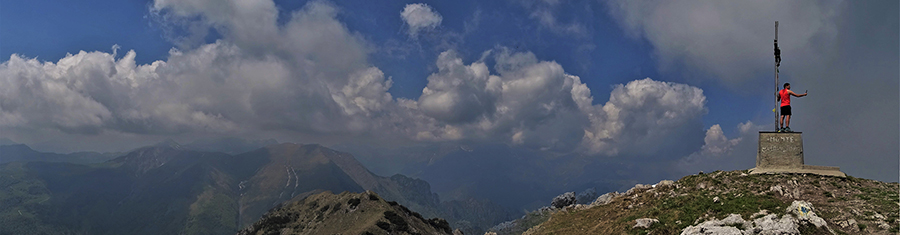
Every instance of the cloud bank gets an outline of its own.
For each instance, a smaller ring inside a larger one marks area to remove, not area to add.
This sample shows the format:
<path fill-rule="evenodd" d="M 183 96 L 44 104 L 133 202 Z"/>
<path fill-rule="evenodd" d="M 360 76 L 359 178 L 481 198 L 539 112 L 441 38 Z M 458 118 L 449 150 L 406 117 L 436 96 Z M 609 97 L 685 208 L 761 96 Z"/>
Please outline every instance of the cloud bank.
<path fill-rule="evenodd" d="M 237 1 L 226 4 L 208 4 L 203 1 L 159 1 L 153 3 L 153 10 L 169 19 L 204 25 L 224 36 L 215 42 L 181 50 L 173 49 L 166 60 L 143 64 L 135 63 L 137 52 L 78 52 L 53 63 L 16 55 L 0 65 L 0 82 L 4 83 L 0 108 L 0 128 L 16 139 L 37 140 L 33 133 L 59 132 L 74 136 L 106 136 L 239 135 L 284 132 L 310 136 L 334 136 L 345 139 L 386 137 L 428 142 L 461 140 L 498 142 L 538 149 L 566 152 L 574 151 L 612 155 L 624 152 L 651 154 L 662 151 L 662 147 L 640 147 L 647 145 L 662 145 L 672 138 L 701 130 L 700 117 L 705 114 L 705 97 L 701 89 L 687 85 L 644 79 L 615 87 L 607 103 L 594 105 L 592 93 L 578 76 L 568 74 L 557 62 L 540 60 L 531 52 L 516 52 L 502 46 L 484 54 L 496 64 L 490 69 L 485 61 L 465 62 L 453 49 L 441 53 L 435 62 L 436 72 L 427 77 L 428 83 L 418 99 L 394 99 L 388 91 L 392 80 L 367 60 L 371 48 L 336 18 L 341 9 L 325 2 L 312 2 L 291 14 L 285 23 L 278 25 L 276 6 L 270 1 Z M 411 32 L 437 26 L 441 17 L 426 4 L 406 5 L 401 17 L 409 24 Z"/>

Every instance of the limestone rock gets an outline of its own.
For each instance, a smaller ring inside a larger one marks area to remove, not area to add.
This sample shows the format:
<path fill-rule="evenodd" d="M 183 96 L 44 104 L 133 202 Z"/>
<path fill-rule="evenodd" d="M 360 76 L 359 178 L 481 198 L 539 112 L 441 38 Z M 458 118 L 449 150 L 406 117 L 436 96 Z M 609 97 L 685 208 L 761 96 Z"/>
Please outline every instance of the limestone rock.
<path fill-rule="evenodd" d="M 883 221 L 877 221 L 876 223 L 878 227 L 879 228 L 883 230 L 887 230 L 891 228 L 890 224 L 887 223 Z"/>
<path fill-rule="evenodd" d="M 878 213 L 874 213 L 873 218 L 880 220 L 884 220 L 885 218 L 886 217 Z"/>
<path fill-rule="evenodd" d="M 658 187 L 669 186 L 674 185 L 674 181 L 670 180 L 662 180 L 653 187 Z"/>
<path fill-rule="evenodd" d="M 844 228 L 848 229 L 852 231 L 856 231 L 858 230 L 857 221 L 854 219 L 849 219 L 849 220 L 838 222 L 838 225 Z"/>
<path fill-rule="evenodd" d="M 681 235 L 743 235 L 742 231 L 737 228 L 733 227 L 720 227 L 718 226 L 714 227 L 709 227 L 691 226 L 682 231 Z"/>
<path fill-rule="evenodd" d="M 649 228 L 652 224 L 660 222 L 656 219 L 646 218 L 635 219 L 636 224 L 632 227 L 635 228 Z"/>
<path fill-rule="evenodd" d="M 804 201 L 793 201 L 790 207 L 788 207 L 787 212 L 796 215 L 800 221 L 809 222 L 816 226 L 818 228 L 824 226 L 828 227 L 826 221 L 822 218 L 816 215 L 812 204 Z"/>
<path fill-rule="evenodd" d="M 576 197 L 574 192 L 567 192 L 558 196 L 557 196 L 552 200 L 551 205 L 553 208 L 560 208 L 560 209 L 565 207 L 576 203 Z"/>
<path fill-rule="evenodd" d="M 785 215 L 779 220 L 775 214 L 770 214 L 763 217 L 757 219 L 753 221 L 754 225 L 751 231 L 755 234 L 799 234 L 799 227 L 797 219 L 796 219 L 789 215 Z"/>
<path fill-rule="evenodd" d="M 737 225 L 741 225 L 741 227 L 748 228 L 752 227 L 752 223 L 748 221 L 743 220 L 741 216 L 737 214 L 730 214 L 729 216 L 722 220 L 721 221 L 724 225 L 728 225 L 732 226 Z"/>
<path fill-rule="evenodd" d="M 607 193 L 600 196 L 590 205 L 594 206 L 605 205 L 611 202 L 613 199 L 621 194 L 617 192 L 609 192 L 611 193 Z"/>
<path fill-rule="evenodd" d="M 637 184 L 632 188 L 630 189 L 624 194 L 631 195 L 638 191 L 638 190 L 642 190 L 651 188 L 653 186 L 641 184 Z"/>
<path fill-rule="evenodd" d="M 742 234 L 741 230 L 737 228 L 732 226 L 738 224 L 744 225 L 746 222 L 737 214 L 732 214 L 722 220 L 713 219 L 713 220 L 706 221 L 695 226 L 690 226 L 684 229 L 681 234 L 684 235 L 717 234 Z"/>
<path fill-rule="evenodd" d="M 779 219 L 777 215 L 771 214 L 764 216 L 753 221 L 747 221 L 743 219 L 737 214 L 731 214 L 724 219 L 720 220 L 715 219 L 703 222 L 695 226 L 690 226 L 684 229 L 681 234 L 686 235 L 713 234 L 799 234 L 799 221 L 790 215 L 785 215 Z M 745 228 L 743 231 L 738 227 Z"/>
<path fill-rule="evenodd" d="M 776 192 L 780 195 L 784 195 L 783 187 L 780 185 L 774 185 L 776 186 L 771 186 L 769 189 L 770 192 Z"/>

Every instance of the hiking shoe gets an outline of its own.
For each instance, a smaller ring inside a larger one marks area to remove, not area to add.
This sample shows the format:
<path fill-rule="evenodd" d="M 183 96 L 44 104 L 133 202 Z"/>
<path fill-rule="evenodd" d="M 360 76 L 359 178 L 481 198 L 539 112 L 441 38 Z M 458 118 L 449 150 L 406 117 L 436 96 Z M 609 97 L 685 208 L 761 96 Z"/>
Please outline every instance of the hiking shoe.
<path fill-rule="evenodd" d="M 793 132 L 789 127 L 785 127 L 784 130 L 784 132 Z"/>
<path fill-rule="evenodd" d="M 776 132 L 780 133 L 784 131 L 784 128 L 778 128 Z"/>

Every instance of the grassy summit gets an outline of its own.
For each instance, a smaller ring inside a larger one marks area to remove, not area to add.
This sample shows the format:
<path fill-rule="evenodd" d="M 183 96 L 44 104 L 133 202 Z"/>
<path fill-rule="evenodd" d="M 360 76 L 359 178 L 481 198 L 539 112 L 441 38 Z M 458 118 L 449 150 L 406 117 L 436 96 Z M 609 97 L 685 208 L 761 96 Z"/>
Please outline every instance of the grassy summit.
<path fill-rule="evenodd" d="M 781 218 L 793 201 L 806 201 L 814 206 L 816 214 L 826 221 L 828 226 L 835 234 L 896 234 L 900 229 L 900 185 L 852 177 L 842 178 L 803 174 L 750 175 L 745 171 L 716 172 L 687 176 L 671 184 L 660 184 L 654 187 L 636 187 L 627 193 L 613 198 L 608 204 L 591 206 L 581 205 L 570 206 L 554 213 L 545 222 L 528 230 L 525 234 L 679 234 L 688 226 L 697 225 L 705 221 L 725 219 L 729 214 L 737 214 L 747 221 L 760 218 L 769 213 Z M 809 224 L 799 225 L 800 234 L 831 234 L 826 227 L 818 228 Z M 651 223 L 648 228 L 634 227 L 639 218 L 657 219 L 658 223 Z M 742 224 L 732 224 L 737 229 L 746 230 Z"/>

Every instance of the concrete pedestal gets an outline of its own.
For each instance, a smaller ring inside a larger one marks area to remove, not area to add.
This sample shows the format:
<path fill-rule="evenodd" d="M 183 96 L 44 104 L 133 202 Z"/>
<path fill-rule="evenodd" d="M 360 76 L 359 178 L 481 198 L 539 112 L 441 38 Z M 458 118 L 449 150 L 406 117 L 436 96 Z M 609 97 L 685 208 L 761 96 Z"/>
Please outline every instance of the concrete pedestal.
<path fill-rule="evenodd" d="M 759 143 L 756 163 L 756 167 L 750 170 L 750 174 L 781 173 L 816 174 L 840 177 L 847 177 L 844 173 L 839 171 L 839 167 L 815 166 L 805 165 L 804 160 L 802 134 L 801 132 L 782 133 L 761 131 L 759 134 Z"/>

